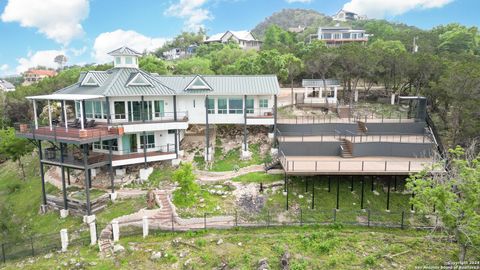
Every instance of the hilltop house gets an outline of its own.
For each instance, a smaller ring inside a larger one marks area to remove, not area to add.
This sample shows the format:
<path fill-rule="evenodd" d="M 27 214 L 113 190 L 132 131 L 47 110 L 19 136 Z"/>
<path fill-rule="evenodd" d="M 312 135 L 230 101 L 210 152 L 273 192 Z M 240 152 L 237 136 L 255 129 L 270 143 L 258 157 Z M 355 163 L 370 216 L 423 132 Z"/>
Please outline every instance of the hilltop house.
<path fill-rule="evenodd" d="M 53 70 L 37 69 L 29 69 L 29 70 L 23 73 L 24 80 L 23 85 L 30 85 L 34 83 L 38 82 L 45 78 L 50 77 L 56 76 L 57 72 Z"/>
<path fill-rule="evenodd" d="M 234 42 L 239 44 L 240 48 L 246 50 L 250 49 L 259 50 L 262 42 L 257 39 L 251 32 L 247 31 L 226 31 L 226 32 L 213 35 L 206 39 L 204 42 L 208 44 L 213 42 L 222 43 Z"/>
<path fill-rule="evenodd" d="M 244 126 L 244 142 L 242 146 L 242 157 L 246 158 L 250 156 L 247 143 L 247 125 L 264 125 L 274 127 L 276 119 L 276 97 L 279 91 L 279 85 L 276 75 L 247 76 L 199 75 L 160 76 L 143 71 L 138 66 L 138 58 L 141 54 L 125 46 L 109 53 L 114 59 L 114 67 L 106 71 L 90 71 L 82 73 L 76 83 L 48 95 L 26 97 L 33 102 L 34 125 L 21 124 L 17 126 L 17 136 L 32 139 L 38 145 L 43 179 L 43 164 L 75 169 L 85 171 L 85 179 L 86 193 L 91 185 L 91 176 L 99 169 L 106 167 L 110 172 L 113 194 L 113 167 L 118 174 L 125 174 L 125 166 L 136 164 L 144 164 L 144 169 L 140 170 L 140 178 L 147 179 L 152 170 L 147 164 L 155 161 L 170 160 L 177 165 L 183 152 L 180 148 L 180 142 L 190 124 L 205 125 L 205 159 L 209 161 L 213 158 L 213 150 L 208 133 L 210 124 L 238 124 Z M 47 105 L 49 121 L 43 126 L 37 118 L 39 104 Z M 62 107 L 59 116 L 53 117 L 52 106 Z M 73 107 L 75 117 L 68 116 L 66 106 Z M 53 146 L 43 150 L 41 141 L 48 141 Z M 78 145 L 69 150 L 67 144 Z M 48 203 L 44 195 L 44 204 Z"/>
<path fill-rule="evenodd" d="M 367 18 L 366 16 L 362 16 L 350 11 L 348 11 L 341 9 L 336 14 L 332 16 L 332 19 L 336 21 L 343 21 L 343 22 L 347 21 L 366 20 Z"/>
<path fill-rule="evenodd" d="M 337 26 L 333 27 L 321 27 L 318 29 L 317 36 L 318 40 L 322 40 L 329 46 L 336 46 L 341 45 L 346 43 L 355 42 L 364 43 L 368 42 L 368 35 L 365 30 L 353 29 L 349 27 L 344 27 Z"/>

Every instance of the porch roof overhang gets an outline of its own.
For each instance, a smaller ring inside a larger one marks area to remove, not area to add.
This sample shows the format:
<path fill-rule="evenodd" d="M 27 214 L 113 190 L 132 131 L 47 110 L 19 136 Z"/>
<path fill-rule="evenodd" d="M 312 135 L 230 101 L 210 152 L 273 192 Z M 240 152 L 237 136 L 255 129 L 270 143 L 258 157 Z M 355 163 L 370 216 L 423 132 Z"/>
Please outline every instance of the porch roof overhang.
<path fill-rule="evenodd" d="M 26 97 L 27 99 L 32 100 L 62 100 L 71 101 L 86 100 L 103 98 L 106 96 L 100 95 L 92 95 L 72 94 L 50 94 L 48 95 L 30 96 Z"/>

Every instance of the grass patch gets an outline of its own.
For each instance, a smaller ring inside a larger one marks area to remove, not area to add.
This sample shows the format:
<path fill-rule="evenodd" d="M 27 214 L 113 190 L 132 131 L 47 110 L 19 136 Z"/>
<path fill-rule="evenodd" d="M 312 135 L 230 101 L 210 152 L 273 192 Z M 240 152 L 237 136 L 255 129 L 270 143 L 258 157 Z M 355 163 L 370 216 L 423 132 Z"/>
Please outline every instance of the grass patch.
<path fill-rule="evenodd" d="M 195 195 L 196 203 L 188 207 L 181 205 L 177 203 L 175 204 L 177 212 L 180 216 L 184 218 L 197 217 L 203 217 L 206 212 L 208 216 L 217 215 L 224 215 L 227 213 L 229 214 L 233 213 L 234 207 L 234 199 L 231 194 L 231 190 L 229 186 L 223 185 L 202 185 L 199 190 Z"/>
<path fill-rule="evenodd" d="M 263 258 L 267 259 L 270 266 L 278 266 L 283 253 L 288 250 L 291 256 L 291 269 L 411 269 L 424 266 L 442 266 L 448 261 L 458 261 L 456 254 L 457 244 L 439 240 L 441 235 L 425 231 L 406 230 L 382 228 L 346 227 L 340 229 L 330 226 L 304 226 L 302 227 L 242 228 L 227 230 L 211 230 L 182 233 L 158 232 L 144 239 L 139 235 L 120 238 L 120 243 L 127 250 L 115 259 L 99 259 L 96 247 L 71 247 L 68 252 L 56 254 L 49 260 L 40 255 L 32 264 L 26 262 L 26 268 L 52 269 L 69 262 L 71 258 L 83 258 L 87 263 L 96 262 L 96 269 L 131 269 L 140 266 L 146 269 L 174 269 L 176 265 L 184 265 L 187 260 L 189 269 L 216 269 L 226 263 L 229 269 L 256 269 L 258 261 Z M 164 256 L 160 259 L 154 261 L 149 258 L 154 251 L 161 251 Z M 467 259 L 471 261 L 480 260 L 479 255 L 472 252 Z M 17 269 L 15 263 L 7 263 L 4 269 Z M 217 245 L 219 239 L 223 239 L 223 244 Z M 391 256 L 397 254 L 401 254 L 390 259 L 386 255 Z M 434 241 L 425 240 L 431 238 L 438 239 Z"/>
<path fill-rule="evenodd" d="M 111 220 L 118 217 L 136 212 L 143 208 L 147 208 L 145 195 L 137 198 L 118 200 L 114 202 L 115 203 L 110 202 L 106 209 L 100 212 L 96 215 L 97 221 L 104 224 L 111 222 Z"/>
<path fill-rule="evenodd" d="M 149 189 L 160 188 L 163 184 L 167 183 L 171 183 L 171 180 L 172 174 L 174 170 L 171 166 L 165 166 L 161 168 L 155 168 L 152 173 L 149 177 L 147 181 L 145 181 L 142 183 L 135 183 L 133 182 L 125 186 L 125 188 L 144 189 Z"/>
<path fill-rule="evenodd" d="M 267 183 L 271 183 L 283 180 L 284 176 L 281 174 L 268 174 L 264 172 L 254 172 L 246 174 L 245 174 L 231 179 L 235 182 L 248 183 L 262 183 L 266 184 Z"/>
<path fill-rule="evenodd" d="M 233 171 L 233 170 L 253 165 L 263 164 L 266 157 L 262 156 L 260 152 L 260 144 L 249 144 L 249 150 L 252 155 L 251 159 L 247 160 L 241 160 L 241 147 L 236 148 L 231 150 L 226 153 L 223 151 L 223 147 L 218 142 L 215 148 L 214 160 L 210 171 L 215 171 L 219 172 L 226 171 Z"/>

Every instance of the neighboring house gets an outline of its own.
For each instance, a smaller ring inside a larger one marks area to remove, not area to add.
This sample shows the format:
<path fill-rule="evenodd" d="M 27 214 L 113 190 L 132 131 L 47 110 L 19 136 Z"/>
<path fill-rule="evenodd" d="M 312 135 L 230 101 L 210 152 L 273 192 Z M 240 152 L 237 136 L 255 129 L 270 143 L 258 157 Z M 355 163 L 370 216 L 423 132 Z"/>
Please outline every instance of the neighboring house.
<path fill-rule="evenodd" d="M 38 82 L 45 78 L 50 77 L 56 76 L 57 72 L 53 70 L 33 69 L 29 69 L 29 70 L 23 73 L 24 80 L 23 85 L 30 85 Z"/>
<path fill-rule="evenodd" d="M 349 27 L 341 27 L 335 26 L 337 27 L 319 27 L 317 35 L 318 40 L 322 40 L 329 46 L 336 46 L 341 45 L 346 43 L 355 42 L 364 43 L 368 42 L 368 35 L 365 30 L 356 30 Z"/>
<path fill-rule="evenodd" d="M 288 28 L 288 31 L 294 33 L 300 33 L 304 32 L 305 28 L 306 27 L 300 26 L 296 27 L 292 27 Z"/>
<path fill-rule="evenodd" d="M 180 59 L 191 56 L 191 55 L 195 54 L 197 46 L 198 45 L 191 45 L 186 48 L 187 49 L 181 48 L 174 48 L 169 50 L 162 53 L 162 56 L 167 60 L 173 60 Z"/>
<path fill-rule="evenodd" d="M 15 86 L 11 83 L 5 80 L 1 79 L 0 80 L 0 91 L 7 92 L 15 91 Z"/>
<path fill-rule="evenodd" d="M 343 22 L 347 21 L 366 20 L 367 18 L 366 16 L 362 16 L 350 11 L 348 11 L 341 9 L 336 14 L 332 16 L 332 19 L 336 21 L 343 21 Z"/>
<path fill-rule="evenodd" d="M 255 36 L 249 31 L 226 31 L 226 32 L 213 35 L 206 39 L 203 43 L 210 43 L 214 42 L 221 43 L 235 42 L 235 43 L 239 44 L 240 48 L 246 50 L 250 49 L 259 50 L 262 42 L 255 38 Z"/>
<path fill-rule="evenodd" d="M 297 93 L 296 100 L 296 105 L 299 106 L 325 107 L 334 107 L 338 104 L 337 98 L 338 86 L 341 84 L 336 80 L 330 79 L 326 79 L 325 82 L 327 88 L 325 89 L 323 80 L 319 79 L 302 79 L 302 86 L 305 90 L 304 93 Z"/>

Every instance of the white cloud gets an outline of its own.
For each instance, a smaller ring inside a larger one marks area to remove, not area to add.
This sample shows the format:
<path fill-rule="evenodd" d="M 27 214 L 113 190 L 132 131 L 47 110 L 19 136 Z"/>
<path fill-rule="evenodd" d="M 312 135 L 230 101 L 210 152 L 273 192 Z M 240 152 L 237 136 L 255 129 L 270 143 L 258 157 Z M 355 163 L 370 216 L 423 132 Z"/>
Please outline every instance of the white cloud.
<path fill-rule="evenodd" d="M 94 58 L 97 63 L 104 63 L 112 61 L 112 58 L 107 53 L 123 46 L 127 46 L 131 48 L 140 52 L 147 51 L 152 51 L 160 47 L 165 43 L 166 39 L 164 38 L 154 38 L 146 36 L 134 31 L 129 30 L 127 31 L 120 29 L 111 32 L 107 32 L 103 33 L 96 37 L 94 44 L 92 53 Z"/>
<path fill-rule="evenodd" d="M 204 28 L 203 22 L 207 20 L 212 20 L 213 18 L 209 10 L 203 7 L 208 0 L 180 0 L 178 3 L 170 5 L 168 9 L 164 13 L 165 15 L 170 16 L 179 17 L 177 18 L 185 19 L 184 24 L 184 29 L 191 31 L 196 31 L 200 28 Z"/>
<path fill-rule="evenodd" d="M 39 66 L 43 66 L 49 68 L 58 68 L 58 64 L 53 61 L 55 57 L 61 54 L 65 54 L 65 52 L 61 50 L 44 50 L 42 51 L 38 51 L 34 53 L 30 52 L 26 58 L 21 58 L 17 60 L 19 64 L 16 68 L 16 73 L 20 73 L 24 72 L 30 68 L 33 68 Z"/>
<path fill-rule="evenodd" d="M 59 43 L 67 44 L 73 39 L 82 36 L 84 32 L 80 22 L 88 16 L 89 10 L 89 0 L 9 0 L 1 17 L 2 22 L 19 22 L 22 27 L 32 27 L 37 28 L 39 32 L 45 35 L 50 39 L 54 40 Z"/>
<path fill-rule="evenodd" d="M 355 12 L 362 15 L 366 15 L 371 18 L 383 18 L 386 16 L 394 16 L 402 14 L 411 10 L 418 9 L 422 9 L 439 8 L 455 0 L 352 0 L 343 6 L 343 9 L 350 11 Z"/>
<path fill-rule="evenodd" d="M 314 0 L 284 0 L 288 3 L 310 3 Z"/>
<path fill-rule="evenodd" d="M 8 64 L 4 64 L 0 66 L 0 73 L 4 73 L 5 72 L 9 69 L 9 65 Z"/>
<path fill-rule="evenodd" d="M 75 56 L 77 57 L 83 55 L 87 50 L 88 49 L 87 46 L 83 46 L 83 47 L 78 49 L 74 48 L 70 48 L 69 51 L 71 51 L 74 57 Z"/>

